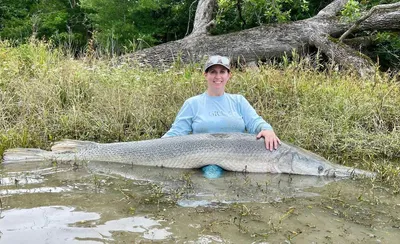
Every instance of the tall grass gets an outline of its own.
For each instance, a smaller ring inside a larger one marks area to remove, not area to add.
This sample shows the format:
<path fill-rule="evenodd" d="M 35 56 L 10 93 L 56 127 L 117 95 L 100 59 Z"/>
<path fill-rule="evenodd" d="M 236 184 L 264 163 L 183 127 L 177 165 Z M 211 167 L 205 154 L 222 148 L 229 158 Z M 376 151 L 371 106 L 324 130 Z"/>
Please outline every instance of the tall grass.
<path fill-rule="evenodd" d="M 76 60 L 64 55 L 61 50 L 53 48 L 42 42 L 33 42 L 17 47 L 12 47 L 4 40 L 0 45 L 0 156 L 7 148 L 18 147 L 34 147 L 49 148 L 52 142 L 65 138 L 105 142 L 139 140 L 159 137 L 168 130 L 184 100 L 194 95 L 204 92 L 206 85 L 199 65 L 172 67 L 169 71 L 164 71 L 125 64 L 112 65 L 112 61 L 87 59 Z M 317 71 L 303 59 L 286 63 L 283 67 L 263 66 L 256 70 L 233 71 L 233 76 L 227 87 L 228 92 L 243 94 L 262 116 L 271 123 L 280 138 L 322 155 L 337 163 L 356 166 L 362 168 L 377 171 L 392 178 L 398 176 L 400 169 L 398 162 L 400 157 L 400 84 L 386 74 L 380 74 L 368 80 L 362 80 L 351 73 L 336 72 L 332 69 L 325 72 Z"/>

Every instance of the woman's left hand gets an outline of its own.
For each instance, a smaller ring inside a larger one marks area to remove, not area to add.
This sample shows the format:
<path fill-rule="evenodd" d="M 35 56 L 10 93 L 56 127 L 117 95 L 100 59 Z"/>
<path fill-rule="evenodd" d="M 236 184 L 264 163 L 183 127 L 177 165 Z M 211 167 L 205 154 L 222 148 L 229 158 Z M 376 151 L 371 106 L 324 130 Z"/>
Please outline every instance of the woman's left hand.
<path fill-rule="evenodd" d="M 271 151 L 275 149 L 276 150 L 281 143 L 280 139 L 277 137 L 273 130 L 263 130 L 257 135 L 257 139 L 264 137 L 266 149 Z"/>

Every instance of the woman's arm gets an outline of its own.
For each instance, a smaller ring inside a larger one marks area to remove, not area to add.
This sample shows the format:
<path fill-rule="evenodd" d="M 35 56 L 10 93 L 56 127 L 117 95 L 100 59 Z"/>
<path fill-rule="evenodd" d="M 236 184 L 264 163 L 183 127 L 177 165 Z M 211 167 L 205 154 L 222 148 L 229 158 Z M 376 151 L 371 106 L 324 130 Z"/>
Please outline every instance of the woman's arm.
<path fill-rule="evenodd" d="M 178 113 L 176 118 L 174 122 L 168 132 L 163 135 L 162 138 L 167 137 L 174 136 L 178 136 L 190 134 L 192 131 L 192 127 L 193 119 L 194 115 L 193 110 L 189 102 L 185 100 L 185 102 Z"/>
<path fill-rule="evenodd" d="M 260 116 L 257 113 L 244 96 L 240 95 L 239 96 L 239 102 L 240 112 L 242 116 L 245 123 L 246 129 L 249 133 L 254 134 L 258 134 L 260 131 L 265 130 L 273 130 L 272 126 L 268 123 Z"/>
<path fill-rule="evenodd" d="M 278 145 L 281 143 L 279 139 L 273 130 L 272 126 L 268 123 L 260 116 L 257 113 L 247 100 L 247 99 L 240 95 L 240 109 L 248 132 L 253 134 L 257 134 L 257 139 L 264 137 L 266 149 L 270 150 L 277 149 Z"/>

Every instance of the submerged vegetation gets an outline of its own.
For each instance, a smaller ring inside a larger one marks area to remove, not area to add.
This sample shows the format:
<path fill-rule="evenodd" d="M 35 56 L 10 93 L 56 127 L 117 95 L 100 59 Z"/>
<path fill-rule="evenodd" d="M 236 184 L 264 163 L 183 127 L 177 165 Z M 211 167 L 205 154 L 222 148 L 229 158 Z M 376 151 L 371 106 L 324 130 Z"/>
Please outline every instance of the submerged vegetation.
<path fill-rule="evenodd" d="M 139 140 L 157 138 L 167 131 L 182 104 L 188 97 L 204 92 L 206 85 L 201 73 L 201 65 L 184 66 L 177 64 L 168 70 L 158 70 L 125 63 L 94 59 L 89 54 L 78 60 L 58 49 L 37 41 L 15 47 L 2 40 L 0 47 L 0 156 L 7 148 L 20 147 L 39 147 L 48 149 L 53 142 L 66 138 L 104 142 Z M 290 61 L 285 59 L 280 65 L 266 65 L 256 69 L 234 70 L 232 78 L 227 88 L 229 93 L 239 93 L 245 96 L 261 115 L 270 122 L 281 139 L 313 151 L 337 163 L 379 172 L 382 180 L 398 189 L 400 166 L 400 84 L 396 75 L 384 73 L 372 77 L 368 80 L 362 80 L 352 73 L 337 72 L 334 67 L 327 71 L 320 72 L 317 65 L 305 59 Z"/>

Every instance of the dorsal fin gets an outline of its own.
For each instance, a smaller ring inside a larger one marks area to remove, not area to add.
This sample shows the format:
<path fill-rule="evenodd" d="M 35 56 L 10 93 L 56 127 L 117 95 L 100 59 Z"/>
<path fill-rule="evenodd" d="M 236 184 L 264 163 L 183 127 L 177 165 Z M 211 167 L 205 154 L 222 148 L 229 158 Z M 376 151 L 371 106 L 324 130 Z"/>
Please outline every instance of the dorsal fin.
<path fill-rule="evenodd" d="M 51 151 L 57 153 L 74 153 L 85 148 L 85 149 L 95 147 L 97 146 L 97 143 L 89 141 L 85 141 L 73 140 L 66 139 L 61 141 L 55 142 L 55 144 L 51 147 Z"/>

